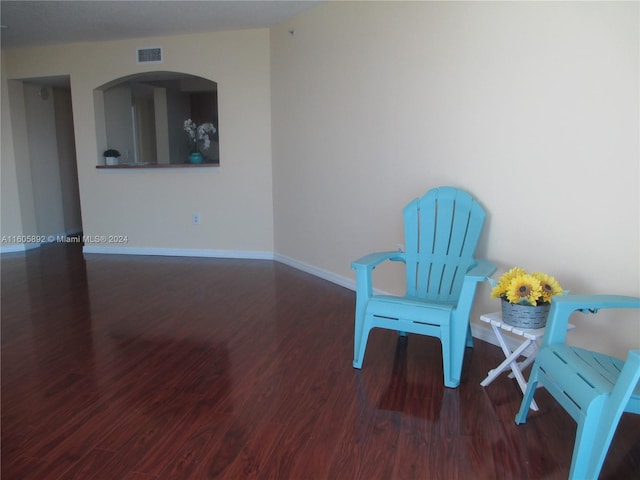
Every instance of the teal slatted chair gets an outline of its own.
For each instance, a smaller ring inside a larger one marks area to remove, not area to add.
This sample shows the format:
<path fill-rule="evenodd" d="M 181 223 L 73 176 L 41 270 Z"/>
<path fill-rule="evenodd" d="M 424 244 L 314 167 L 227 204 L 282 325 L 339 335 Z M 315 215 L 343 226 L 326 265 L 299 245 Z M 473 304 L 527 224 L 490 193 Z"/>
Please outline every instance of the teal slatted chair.
<path fill-rule="evenodd" d="M 535 359 L 521 407 L 516 417 L 516 424 L 525 423 L 530 404 L 538 384 L 542 384 L 577 423 L 577 430 L 570 470 L 569 478 L 577 480 L 597 479 L 623 411 L 640 414 L 640 350 L 629 350 L 626 362 L 610 356 L 566 345 L 565 340 L 569 318 L 573 312 L 596 313 L 599 309 L 622 308 L 640 308 L 640 298 L 608 295 L 569 295 L 553 297 L 548 320 L 540 351 Z"/>
<path fill-rule="evenodd" d="M 485 218 L 485 211 L 467 192 L 451 187 L 440 187 L 428 191 L 422 198 L 414 200 L 404 208 L 405 252 L 398 251 L 373 253 L 353 262 L 352 267 L 356 272 L 356 304 L 353 367 L 361 369 L 371 328 L 380 328 L 398 331 L 402 336 L 411 333 L 437 337 L 441 340 L 445 387 L 459 387 L 465 346 L 472 346 L 472 340 L 469 319 L 477 284 L 487 279 L 496 269 L 494 263 L 475 259 L 474 256 Z M 372 273 L 375 267 L 386 260 L 404 262 L 406 271 L 406 292 L 405 296 L 373 295 Z"/>

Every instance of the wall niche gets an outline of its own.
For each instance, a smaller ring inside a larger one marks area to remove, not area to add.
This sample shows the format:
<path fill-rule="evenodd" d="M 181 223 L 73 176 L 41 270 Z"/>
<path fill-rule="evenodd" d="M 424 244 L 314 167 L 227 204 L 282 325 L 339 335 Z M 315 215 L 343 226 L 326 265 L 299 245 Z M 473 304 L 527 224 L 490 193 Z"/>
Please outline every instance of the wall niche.
<path fill-rule="evenodd" d="M 190 145 L 183 125 L 188 118 L 198 125 L 212 123 L 216 129 L 215 133 L 209 135 L 209 148 L 205 149 L 201 142 L 200 151 L 204 157 L 202 165 L 220 165 L 217 82 L 200 77 L 177 72 L 157 71 L 131 75 L 113 80 L 93 90 L 96 116 L 98 167 L 106 168 L 181 166 L 196 166 L 189 163 Z M 106 167 L 103 152 L 108 149 L 114 149 L 119 151 L 118 166 Z"/>

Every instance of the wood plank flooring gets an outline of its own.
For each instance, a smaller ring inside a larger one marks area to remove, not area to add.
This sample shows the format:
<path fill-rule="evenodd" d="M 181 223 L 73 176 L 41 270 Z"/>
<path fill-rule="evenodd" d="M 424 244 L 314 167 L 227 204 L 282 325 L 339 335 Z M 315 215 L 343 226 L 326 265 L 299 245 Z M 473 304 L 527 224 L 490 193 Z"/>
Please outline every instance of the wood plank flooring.
<path fill-rule="evenodd" d="M 504 375 L 485 389 L 478 384 L 502 359 L 498 347 L 479 341 L 466 352 L 462 383 L 458 389 L 443 388 L 439 341 L 414 335 L 402 340 L 391 332 L 376 330 L 371 335 L 362 371 L 351 368 L 354 292 L 272 261 L 82 255 L 80 245 L 51 245 L 29 253 L 2 255 L 2 400 L 2 479 L 152 480 L 157 479 L 382 479 L 566 479 L 574 441 L 575 424 L 542 388 L 536 395 L 541 411 L 531 414 L 526 425 L 516 426 L 513 420 L 522 398 L 516 384 Z M 637 479 L 640 468 L 640 416 L 624 415 L 601 474 L 606 479 Z"/>

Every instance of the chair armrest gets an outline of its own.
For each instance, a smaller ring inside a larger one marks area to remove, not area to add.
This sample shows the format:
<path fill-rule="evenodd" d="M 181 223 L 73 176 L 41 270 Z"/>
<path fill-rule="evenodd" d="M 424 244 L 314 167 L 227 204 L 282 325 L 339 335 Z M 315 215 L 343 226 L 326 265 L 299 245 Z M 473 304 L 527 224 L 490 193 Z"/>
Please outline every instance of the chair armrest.
<path fill-rule="evenodd" d="M 352 262 L 351 266 L 356 272 L 356 309 L 360 304 L 364 305 L 368 299 L 373 295 L 373 289 L 372 272 L 377 265 L 387 260 L 394 261 L 400 261 L 405 262 L 405 253 L 398 251 L 388 251 L 372 253 Z"/>
<path fill-rule="evenodd" d="M 497 269 L 495 264 L 489 261 L 485 260 L 476 260 L 475 265 L 467 271 L 465 275 L 465 279 L 470 278 L 478 282 L 484 281 L 494 273 Z"/>
<path fill-rule="evenodd" d="M 405 253 L 398 251 L 386 251 L 384 252 L 375 252 L 362 257 L 352 262 L 351 267 L 355 270 L 363 270 L 361 269 L 373 270 L 378 265 L 386 260 L 395 261 L 405 261 Z"/>
<path fill-rule="evenodd" d="M 465 312 L 464 315 L 467 319 L 472 307 L 476 290 L 479 283 L 487 280 L 496 270 L 496 265 L 491 262 L 484 260 L 475 260 L 475 263 L 465 274 L 456 309 L 460 312 Z"/>
<path fill-rule="evenodd" d="M 640 308 L 640 298 L 628 296 L 614 295 L 563 295 L 553 297 L 553 301 L 564 309 L 571 311 L 581 310 L 584 313 L 596 313 L 596 310 L 610 308 Z"/>
<path fill-rule="evenodd" d="M 612 295 L 564 295 L 552 297 L 548 320 L 541 346 L 565 343 L 567 329 L 569 318 L 573 312 L 580 311 L 583 313 L 596 313 L 601 309 L 624 308 L 640 308 L 640 298 L 628 296 Z"/>

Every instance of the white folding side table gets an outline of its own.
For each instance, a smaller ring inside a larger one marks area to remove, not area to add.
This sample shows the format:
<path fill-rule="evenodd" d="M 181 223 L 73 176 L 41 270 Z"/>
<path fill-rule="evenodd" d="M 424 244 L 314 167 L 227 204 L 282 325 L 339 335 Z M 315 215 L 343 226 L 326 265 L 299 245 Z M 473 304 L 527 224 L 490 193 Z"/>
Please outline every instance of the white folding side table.
<path fill-rule="evenodd" d="M 502 312 L 495 312 L 489 314 L 481 315 L 480 320 L 491 325 L 493 331 L 506 358 L 499 366 L 489 371 L 487 377 L 480 383 L 483 387 L 487 386 L 509 367 L 511 371 L 510 377 L 515 377 L 523 394 L 526 390 L 527 384 L 523 376 L 522 371 L 533 362 L 539 350 L 538 340 L 544 336 L 545 328 L 533 329 L 526 329 L 510 325 L 502 321 Z M 525 339 L 515 350 L 511 351 L 507 345 L 503 335 L 502 331 L 510 332 Z M 529 346 L 533 349 L 530 355 L 522 362 L 516 361 Z M 534 400 L 531 404 L 531 409 L 538 411 L 538 406 Z M 569 324 L 568 330 L 574 329 L 575 325 Z"/>

